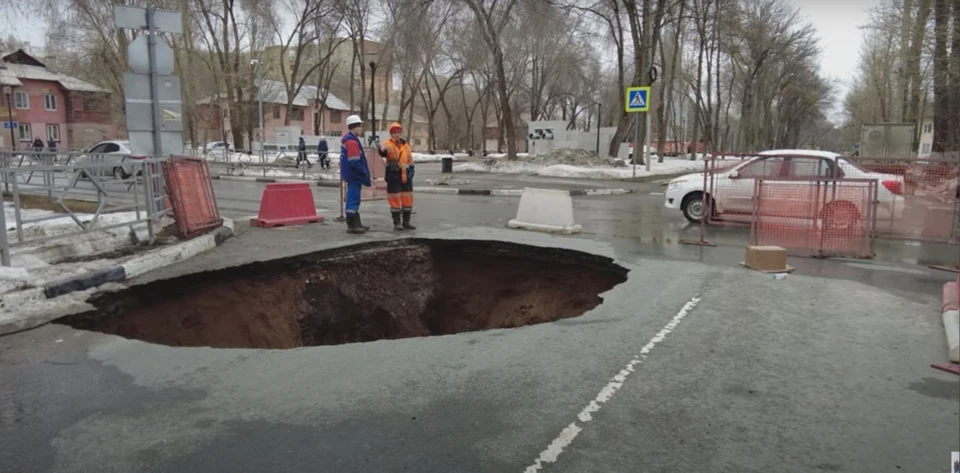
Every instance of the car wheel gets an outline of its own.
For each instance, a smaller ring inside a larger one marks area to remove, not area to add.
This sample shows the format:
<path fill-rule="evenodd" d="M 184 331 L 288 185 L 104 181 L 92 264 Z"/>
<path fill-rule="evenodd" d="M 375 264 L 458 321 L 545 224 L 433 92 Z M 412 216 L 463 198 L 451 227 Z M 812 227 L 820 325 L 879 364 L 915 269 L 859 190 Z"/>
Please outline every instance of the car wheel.
<path fill-rule="evenodd" d="M 120 166 L 118 166 L 113 169 L 113 178 L 119 180 L 126 179 L 131 176 Z"/>
<path fill-rule="evenodd" d="M 702 192 L 695 192 L 685 196 L 681 204 L 681 209 L 685 218 L 692 223 L 700 223 L 705 216 L 707 209 L 707 203 Z"/>
<path fill-rule="evenodd" d="M 860 227 L 861 216 L 859 211 L 853 203 L 844 201 L 839 202 L 832 202 L 828 204 L 822 213 L 822 224 L 824 229 L 830 231 L 848 231 L 856 229 Z"/>

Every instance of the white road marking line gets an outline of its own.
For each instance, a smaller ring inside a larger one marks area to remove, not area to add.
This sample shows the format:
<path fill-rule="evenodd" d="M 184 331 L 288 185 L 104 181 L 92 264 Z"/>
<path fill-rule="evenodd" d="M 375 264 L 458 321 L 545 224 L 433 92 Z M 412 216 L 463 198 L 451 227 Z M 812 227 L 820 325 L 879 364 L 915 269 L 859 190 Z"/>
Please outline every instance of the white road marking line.
<path fill-rule="evenodd" d="M 659 192 L 650 192 L 649 196 L 650 195 L 661 196 L 665 195 L 665 193 Z"/>
<path fill-rule="evenodd" d="M 634 358 L 603 387 L 594 399 L 590 401 L 578 415 L 578 420 L 584 424 L 592 420 L 592 414 L 598 412 L 604 404 L 610 400 L 613 396 L 623 385 L 629 375 L 634 372 L 637 366 L 642 364 L 655 346 L 666 338 L 701 300 L 701 296 L 695 296 L 682 307 L 678 312 L 640 351 Z M 523 473 L 535 473 L 543 468 L 543 463 L 554 463 L 565 448 L 569 446 L 584 427 L 579 426 L 575 420 L 562 430 L 558 436 L 540 454 L 533 464 L 525 469 Z"/>

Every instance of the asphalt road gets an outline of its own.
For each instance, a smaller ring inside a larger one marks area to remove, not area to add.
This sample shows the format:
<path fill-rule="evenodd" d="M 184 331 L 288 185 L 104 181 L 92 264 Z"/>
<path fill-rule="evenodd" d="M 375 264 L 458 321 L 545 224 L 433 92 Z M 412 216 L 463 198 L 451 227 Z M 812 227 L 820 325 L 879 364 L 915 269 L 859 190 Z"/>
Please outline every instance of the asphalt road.
<path fill-rule="evenodd" d="M 946 471 L 951 452 L 960 449 L 960 380 L 928 367 L 946 356 L 939 310 L 939 289 L 952 275 L 898 262 L 921 252 L 915 246 L 876 262 L 790 259 L 797 271 L 782 281 L 738 267 L 746 234 L 739 228 L 710 229 L 717 248 L 678 245 L 676 239 L 697 232 L 678 216 L 662 211 L 656 184 L 627 196 L 574 198 L 575 216 L 586 232 L 572 238 L 503 229 L 516 210 L 517 198 L 417 195 L 417 237 L 499 239 L 540 246 L 558 246 L 608 256 L 629 270 L 628 280 L 603 295 L 604 303 L 581 317 L 523 328 L 280 351 L 166 347 L 53 325 L 0 338 L 0 472 L 330 472 L 569 472 L 600 471 L 683 472 Z M 265 230 L 238 223 L 237 236 L 215 250 L 144 276 L 135 283 L 390 237 L 385 201 L 364 203 L 364 220 L 376 228 L 372 234 L 348 237 L 338 223 Z M 255 214 L 262 184 L 217 182 L 216 189 L 223 213 L 235 217 Z M 336 214 L 336 192 L 315 188 L 316 205 Z"/>

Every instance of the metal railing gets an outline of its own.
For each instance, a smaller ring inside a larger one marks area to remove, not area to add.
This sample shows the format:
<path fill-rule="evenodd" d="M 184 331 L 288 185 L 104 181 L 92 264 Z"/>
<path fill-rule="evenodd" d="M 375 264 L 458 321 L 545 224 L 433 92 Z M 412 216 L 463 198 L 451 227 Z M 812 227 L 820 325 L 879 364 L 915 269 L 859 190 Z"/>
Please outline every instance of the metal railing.
<path fill-rule="evenodd" d="M 155 237 L 155 226 L 161 217 L 169 212 L 165 203 L 167 199 L 161 165 L 167 158 L 132 159 L 108 155 L 97 156 L 83 155 L 83 159 L 75 159 L 80 155 L 67 153 L 0 152 L 0 181 L 3 185 L 5 196 L 11 197 L 14 224 L 13 242 L 8 225 L 6 202 L 0 220 L 4 231 L 0 232 L 0 263 L 9 267 L 12 248 L 75 236 L 145 223 L 151 242 Z M 56 213 L 33 218 L 25 218 L 21 201 L 30 196 L 50 199 L 62 213 Z M 74 231 L 36 237 L 28 235 L 24 230 L 31 226 L 55 219 L 76 223 L 78 229 Z M 104 224 L 102 217 L 107 214 L 133 210 L 133 218 L 119 222 Z M 70 207 L 72 201 L 85 201 L 97 205 L 92 214 L 81 215 Z"/>

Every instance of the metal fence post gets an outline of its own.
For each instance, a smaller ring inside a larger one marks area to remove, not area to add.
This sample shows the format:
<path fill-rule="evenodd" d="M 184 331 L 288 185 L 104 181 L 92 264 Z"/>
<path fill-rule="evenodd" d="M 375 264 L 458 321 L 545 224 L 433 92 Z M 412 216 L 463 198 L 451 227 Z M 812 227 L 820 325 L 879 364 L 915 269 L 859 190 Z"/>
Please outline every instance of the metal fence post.
<path fill-rule="evenodd" d="M 154 206 L 155 204 L 153 192 L 153 182 L 152 165 L 149 163 L 145 163 L 145 191 L 147 214 L 147 225 L 149 238 L 152 243 L 154 239 L 153 217 L 154 219 Z"/>
<path fill-rule="evenodd" d="M 4 266 L 11 266 L 10 246 L 8 239 L 7 226 L 5 213 L 5 209 L 0 215 L 0 230 L 0 263 Z M 7 178 L 7 172 L 3 172 L 3 178 L 5 182 Z"/>
<path fill-rule="evenodd" d="M 17 237 L 18 242 L 22 242 L 23 240 L 22 218 L 21 213 L 21 207 L 18 183 L 16 175 L 11 173 L 12 188 L 15 217 Z M 2 231 L 6 232 L 6 227 L 4 227 Z"/>

